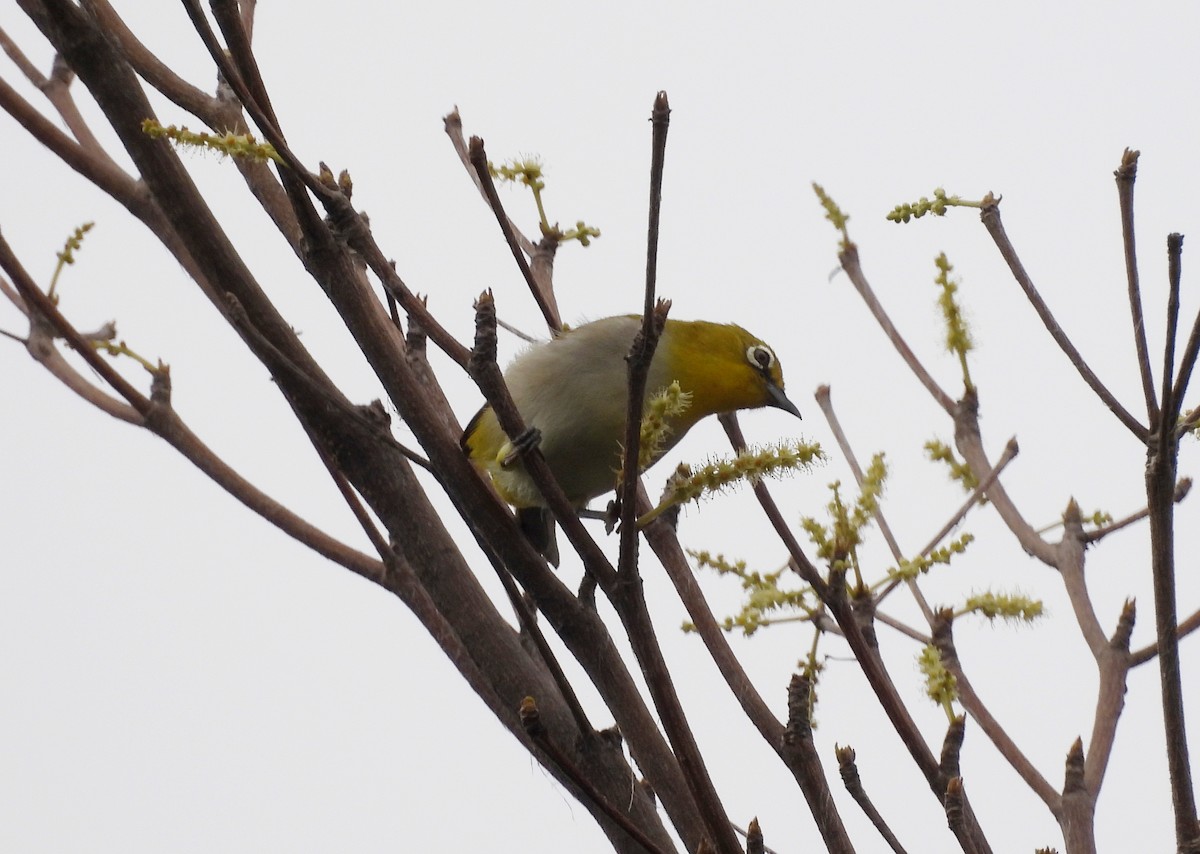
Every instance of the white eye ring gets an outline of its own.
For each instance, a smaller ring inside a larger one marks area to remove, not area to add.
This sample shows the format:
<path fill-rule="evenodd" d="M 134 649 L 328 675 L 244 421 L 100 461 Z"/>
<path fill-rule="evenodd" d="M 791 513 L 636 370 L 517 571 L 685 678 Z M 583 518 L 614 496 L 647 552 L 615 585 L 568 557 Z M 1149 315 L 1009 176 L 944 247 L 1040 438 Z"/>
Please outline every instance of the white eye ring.
<path fill-rule="evenodd" d="M 749 347 L 745 353 L 750 364 L 761 370 L 766 371 L 775 363 L 776 359 L 775 355 L 771 349 L 765 344 L 756 344 Z"/>

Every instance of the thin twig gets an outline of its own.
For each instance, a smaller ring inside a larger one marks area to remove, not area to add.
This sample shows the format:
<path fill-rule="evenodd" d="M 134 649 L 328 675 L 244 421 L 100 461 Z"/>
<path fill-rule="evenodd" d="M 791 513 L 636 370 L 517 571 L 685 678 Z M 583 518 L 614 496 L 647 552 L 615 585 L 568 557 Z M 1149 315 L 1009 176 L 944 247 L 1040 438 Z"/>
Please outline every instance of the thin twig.
<path fill-rule="evenodd" d="M 917 554 L 923 557 L 928 556 L 961 521 L 973 509 L 979 506 L 981 501 L 996 482 L 1002 472 L 1019 453 L 1019 446 L 1014 436 L 1007 443 L 998 461 L 944 525 Z M 877 602 L 882 601 L 899 583 L 894 581 L 883 588 L 876 598 Z M 932 610 L 926 611 L 926 606 L 922 608 L 928 618 L 932 616 Z"/>
<path fill-rule="evenodd" d="M 1068 358 L 1085 382 L 1119 420 L 1140 440 L 1144 442 L 1148 439 L 1148 430 L 1131 415 L 1093 372 L 1056 320 L 1027 273 L 1004 229 L 999 210 L 999 200 L 988 194 L 983 203 L 981 220 L 1010 269 L 1012 274 L 1053 339 Z"/>
<path fill-rule="evenodd" d="M 926 744 L 875 650 L 871 647 L 845 598 L 833 595 L 829 584 L 825 582 L 804 553 L 765 484 L 761 481 L 754 486 L 754 491 L 764 512 L 792 558 L 794 568 L 828 607 L 837 622 L 861 669 L 895 731 L 936 796 L 940 798 L 944 795 L 936 760 Z M 745 440 L 734 413 L 722 414 L 719 419 L 735 449 L 745 448 Z M 991 851 L 977 821 L 967 805 L 967 819 L 973 844 L 979 851 Z"/>
<path fill-rule="evenodd" d="M 528 343 L 539 343 L 539 339 L 526 333 L 515 326 L 504 321 L 498 317 L 497 320 L 497 325 L 518 338 Z"/>
<path fill-rule="evenodd" d="M 813 395 L 832 432 L 840 450 L 855 478 L 857 484 L 861 487 L 863 482 L 863 471 L 844 431 L 832 403 L 830 386 L 821 384 Z M 878 504 L 874 516 L 879 529 L 895 560 L 902 560 L 903 553 Z"/>
<path fill-rule="evenodd" d="M 705 599 L 695 574 L 687 563 L 674 529 L 664 518 L 660 517 L 642 530 L 642 534 L 666 571 L 697 632 L 722 676 L 747 717 L 763 737 L 777 751 L 784 726 L 770 710 L 730 646 L 727 635 L 721 628 Z M 650 510 L 650 503 L 639 489 L 639 514 Z"/>
<path fill-rule="evenodd" d="M 461 161 L 479 191 L 486 201 L 488 197 L 479 175 L 472 165 L 469 150 L 469 146 L 464 136 L 461 115 L 456 107 L 452 112 L 444 117 L 444 129 Z M 512 221 L 508 220 L 506 230 L 514 235 L 522 251 L 526 256 L 533 257 L 535 253 L 535 244 L 521 232 Z"/>
<path fill-rule="evenodd" d="M 1173 388 L 1175 376 L 1175 349 L 1177 341 L 1180 299 L 1181 262 L 1183 235 L 1175 233 L 1167 237 L 1168 257 L 1168 294 L 1166 323 L 1163 353 L 1161 407 L 1168 420 L 1168 429 L 1172 431 L 1178 418 L 1182 402 L 1175 397 Z"/>
<path fill-rule="evenodd" d="M 874 805 L 864 788 L 856 763 L 856 754 L 852 747 L 836 747 L 836 753 L 839 764 L 839 771 L 846 789 L 893 851 L 897 854 L 905 854 L 905 850 Z"/>
<path fill-rule="evenodd" d="M 493 562 L 493 566 L 516 614 L 523 630 L 532 641 L 574 719 L 580 738 L 590 738 L 595 735 L 595 731 L 561 665 L 538 625 L 536 611 L 530 607 L 507 568 L 498 560 Z"/>
<path fill-rule="evenodd" d="M 63 122 L 82 147 L 105 159 L 109 160 L 110 156 L 90 129 L 71 93 L 70 85 L 74 78 L 74 72 L 61 57 L 57 56 L 54 61 L 49 81 L 42 89 L 43 93 L 58 112 Z"/>
<path fill-rule="evenodd" d="M 1158 402 L 1155 397 L 1152 372 L 1148 349 L 1137 263 L 1136 246 L 1136 235 L 1134 225 L 1134 193 L 1139 152 L 1126 147 L 1119 168 L 1114 172 L 1118 190 L 1122 227 L 1122 233 L 1128 288 L 1128 294 L 1138 366 L 1149 420 L 1153 422 L 1158 413 Z"/>
<path fill-rule="evenodd" d="M 61 130 L 24 99 L 2 79 L 0 79 L 0 108 L 7 112 L 32 136 L 66 164 L 131 211 L 136 216 L 144 221 L 149 203 L 149 198 L 133 178 L 122 170 L 109 158 L 84 147 Z"/>
<path fill-rule="evenodd" d="M 1178 401 L 1183 401 L 1200 352 L 1200 312 L 1198 312 L 1193 324 L 1180 364 L 1178 377 L 1173 392 L 1173 398 Z M 1177 431 L 1177 435 L 1181 435 L 1183 430 L 1188 429 L 1181 423 Z"/>
<path fill-rule="evenodd" d="M 787 691 L 788 720 L 778 748 L 782 759 L 797 781 L 827 850 L 836 854 L 853 854 L 854 850 L 833 797 L 825 772 L 814 744 L 809 713 L 812 700 L 812 683 L 808 677 L 796 672 L 790 679 Z"/>
<path fill-rule="evenodd" d="M 153 408 L 151 400 L 136 389 L 76 331 L 74 327 L 62 314 L 46 294 L 41 291 L 22 266 L 4 237 L 0 233 L 0 268 L 6 273 L 33 315 L 42 317 L 51 325 L 59 336 L 83 358 L 93 370 L 143 417 L 147 416 Z"/>
<path fill-rule="evenodd" d="M 1084 542 L 1089 545 L 1097 542 L 1105 537 L 1147 517 L 1149 513 L 1148 508 L 1144 508 L 1121 519 L 1096 528 L 1091 531 L 1084 533 Z M 1180 479 L 1176 485 L 1174 496 L 1174 502 L 1179 503 L 1189 494 L 1192 483 L 1191 478 L 1185 477 Z"/>
<path fill-rule="evenodd" d="M 1085 781 L 1085 757 L 1081 738 L 1077 738 L 1071 745 L 1066 759 L 1062 800 L 1063 804 L 1063 816 L 1060 820 L 1067 852 L 1084 854 L 1097 854 L 1094 830 L 1094 795 L 1088 791 Z"/>
<path fill-rule="evenodd" d="M 1172 233 L 1168 238 L 1168 270 L 1169 278 L 1168 323 L 1169 333 L 1165 342 L 1162 410 L 1149 443 L 1146 470 L 1147 502 L 1149 512 L 1156 637 L 1159 649 L 1160 684 L 1168 765 L 1174 811 L 1177 849 L 1184 852 L 1200 851 L 1200 837 L 1189 754 L 1179 658 L 1174 545 L 1174 509 L 1173 492 L 1177 473 L 1178 445 L 1176 426 L 1181 402 L 1173 398 L 1170 372 L 1173 361 L 1173 318 L 1177 318 L 1181 268 L 1182 235 Z"/>
<path fill-rule="evenodd" d="M 629 819 L 627 815 L 611 803 L 608 799 L 575 764 L 549 737 L 547 729 L 541 722 L 536 700 L 528 696 L 521 704 L 520 717 L 526 732 L 534 742 L 597 807 L 650 854 L 667 854 Z"/>
<path fill-rule="evenodd" d="M 954 410 L 954 400 L 936 382 L 911 350 L 889 317 L 874 293 L 862 270 L 857 248 L 852 242 L 844 246 L 838 257 L 843 269 L 878 323 L 905 363 L 935 400 L 948 414 L 952 415 Z"/>
<path fill-rule="evenodd" d="M 665 92 L 657 93 L 652 114 L 653 132 L 645 307 L 641 329 L 635 337 L 628 358 L 628 393 L 623 451 L 622 482 L 620 487 L 621 525 L 616 585 L 604 588 L 604 578 L 598 578 L 622 620 L 633 651 L 644 674 L 648 688 L 691 793 L 699 809 L 710 840 L 718 852 L 741 854 L 740 847 L 682 707 L 650 618 L 638 569 L 637 493 L 639 482 L 637 465 L 641 421 L 648 370 L 665 323 L 671 303 L 655 298 L 656 262 L 663 162 L 670 109 Z"/>
<path fill-rule="evenodd" d="M 1001 724 L 995 719 L 970 682 L 959 658 L 953 636 L 953 623 L 949 611 L 939 611 L 935 617 L 932 641 L 939 653 L 942 663 L 955 678 L 959 700 L 1000 754 L 1041 800 L 1056 818 L 1061 814 L 1061 800 L 1059 795 L 1013 740 Z"/>
<path fill-rule="evenodd" d="M 1129 668 L 1129 647 L 1136 616 L 1136 607 L 1132 599 L 1127 599 L 1124 605 L 1106 654 L 1097 661 L 1099 681 L 1092 733 L 1086 753 L 1085 781 L 1089 792 L 1098 795 L 1106 773 L 1115 741 L 1117 728 L 1124 706 Z"/>
<path fill-rule="evenodd" d="M 1131 652 L 1129 657 L 1131 668 L 1139 666 L 1153 659 L 1158 653 L 1158 644 L 1157 640 L 1135 651 Z M 1200 628 L 1200 610 L 1197 610 L 1180 622 L 1176 633 L 1179 640 Z"/>
<path fill-rule="evenodd" d="M 41 89 L 46 85 L 47 81 L 45 77 L 33 62 L 29 60 L 16 44 L 1 27 L 0 29 L 0 47 L 27 80 L 36 88 Z"/>
<path fill-rule="evenodd" d="M 1058 558 L 1054 546 L 1047 542 L 1024 517 L 1006 490 L 1003 481 L 997 479 L 988 490 L 987 496 L 992 506 L 1025 551 L 1049 566 L 1056 566 Z M 955 443 L 967 464 L 973 472 L 991 471 L 994 467 L 988 458 L 983 446 L 978 414 L 979 406 L 977 391 L 972 389 L 966 392 L 956 408 L 954 417 L 955 427 Z"/>
<path fill-rule="evenodd" d="M 561 330 L 562 324 L 552 290 L 544 289 L 537 280 L 509 219 L 506 214 L 488 167 L 488 162 L 483 140 L 474 135 L 469 142 L 469 162 L 475 173 L 477 182 L 499 225 L 515 261 L 531 292 L 551 332 L 556 333 Z"/>
<path fill-rule="evenodd" d="M 957 511 L 931 539 L 919 553 L 923 556 L 928 555 L 962 520 L 971 509 L 979 504 L 1007 466 L 1019 454 L 1019 447 L 1016 438 L 1012 437 L 1008 441 L 998 461 L 970 494 Z"/>
<path fill-rule="evenodd" d="M 218 101 L 199 88 L 191 84 L 177 74 L 142 43 L 128 27 L 107 0 L 81 0 L 81 5 L 98 21 L 110 38 L 116 41 L 123 54 L 137 73 L 160 93 L 178 106 L 196 116 L 215 129 L 219 106 Z"/>
<path fill-rule="evenodd" d="M 1094 605 L 1088 589 L 1085 568 L 1085 538 L 1078 504 L 1072 498 L 1063 514 L 1063 535 L 1059 543 L 1054 546 L 1056 557 L 1054 565 L 1060 572 L 1064 588 L 1083 637 L 1098 664 L 1108 655 L 1110 647 L 1108 639 L 1096 614 Z"/>
<path fill-rule="evenodd" d="M 923 645 L 928 645 L 931 641 L 930 636 L 917 630 L 900 620 L 882 611 L 877 611 L 875 615 L 875 619 L 882 624 L 886 625 L 913 640 Z"/>
<path fill-rule="evenodd" d="M 639 480 L 640 433 L 647 381 L 651 363 L 671 305 L 669 301 L 658 301 L 656 291 L 658 246 L 660 231 L 663 174 L 670 117 L 670 109 L 666 91 L 659 91 L 656 96 L 651 115 L 652 137 L 644 298 L 641 328 L 634 340 L 627 358 L 628 368 L 626 418 L 622 447 L 623 451 L 621 478 L 618 496 L 621 523 L 618 568 L 618 575 L 632 582 L 637 575 L 637 496 Z"/>

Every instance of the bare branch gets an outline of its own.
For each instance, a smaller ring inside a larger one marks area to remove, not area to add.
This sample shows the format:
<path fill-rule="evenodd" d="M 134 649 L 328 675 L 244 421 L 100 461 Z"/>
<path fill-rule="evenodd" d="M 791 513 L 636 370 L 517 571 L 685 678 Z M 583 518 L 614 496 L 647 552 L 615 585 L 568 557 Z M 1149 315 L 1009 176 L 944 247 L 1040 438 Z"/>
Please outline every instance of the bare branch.
<path fill-rule="evenodd" d="M 1099 541 L 1105 537 L 1147 517 L 1149 512 L 1148 508 L 1144 508 L 1126 517 L 1097 528 L 1084 534 L 1084 540 L 1086 544 L 1091 544 Z M 1180 479 L 1176 486 L 1174 494 L 1174 501 L 1178 503 L 1185 499 L 1190 491 L 1192 480 L 1186 477 Z"/>
<path fill-rule="evenodd" d="M 53 343 L 53 332 L 47 324 L 34 322 L 25 345 L 31 356 L 69 389 L 100 410 L 118 419 L 136 426 L 145 426 L 144 418 L 134 407 L 97 387 L 72 366 Z"/>
<path fill-rule="evenodd" d="M 1172 430 L 1179 416 L 1182 402 L 1175 397 L 1174 392 L 1175 350 L 1177 338 L 1180 303 L 1181 262 L 1183 235 L 1174 232 L 1167 237 L 1168 259 L 1168 295 L 1163 358 L 1161 403 L 1163 416 Z"/>
<path fill-rule="evenodd" d="M 749 719 L 772 748 L 778 750 L 784 726 L 773 714 L 749 678 L 730 646 L 727 638 L 708 605 L 694 573 L 688 565 L 673 528 L 664 518 L 660 517 L 642 530 L 643 535 L 665 569 L 702 641 L 727 684 Z M 643 492 L 638 491 L 639 513 L 647 511 L 651 507 Z"/>
<path fill-rule="evenodd" d="M 765 514 L 791 556 L 793 567 L 826 605 L 836 621 L 887 717 L 935 795 L 940 799 L 944 794 L 936 761 L 899 695 L 877 652 L 869 643 L 860 624 L 848 604 L 846 598 L 827 584 L 804 553 L 778 508 L 765 483 L 760 481 L 754 485 L 754 492 Z M 746 447 L 735 413 L 726 413 L 718 417 L 735 450 Z M 972 843 L 982 851 L 991 851 L 974 816 L 967 807 Z"/>
<path fill-rule="evenodd" d="M 1001 518 L 1025 551 L 1050 566 L 1055 566 L 1057 559 L 1054 548 L 1039 535 L 1036 529 L 1026 521 L 1005 489 L 1001 480 L 995 480 L 987 491 L 987 497 Z M 972 388 L 957 405 L 955 413 L 955 444 L 974 473 L 989 471 L 994 468 L 984 451 L 978 420 L 978 395 Z"/>
<path fill-rule="evenodd" d="M 834 854 L 853 854 L 853 848 L 834 801 L 813 740 L 809 714 L 812 686 L 809 678 L 797 673 L 792 676 L 787 690 L 788 720 L 779 748 L 780 755 L 797 781 L 827 849 Z"/>
<path fill-rule="evenodd" d="M 1118 419 L 1140 440 L 1144 442 L 1148 439 L 1148 430 L 1131 415 L 1092 371 L 1077 349 L 1059 325 L 1035 287 L 1007 236 L 1000 217 L 999 200 L 989 195 L 985 198 L 981 214 L 981 220 L 1026 296 L 1053 339 L 1068 358 L 1085 382 Z"/>
<path fill-rule="evenodd" d="M 146 210 L 148 199 L 136 180 L 115 165 L 111 159 L 79 144 L 48 120 L 4 81 L 0 79 L 0 108 L 11 115 L 22 127 L 66 164 L 131 210 Z"/>
<path fill-rule="evenodd" d="M 1095 612 L 1088 589 L 1085 571 L 1085 539 L 1078 505 L 1072 498 L 1063 515 L 1064 530 L 1062 539 L 1055 548 L 1056 558 L 1055 566 L 1060 572 L 1063 584 L 1082 635 L 1098 665 L 1110 652 L 1109 642 Z"/>
<path fill-rule="evenodd" d="M 1172 377 L 1174 337 L 1178 308 L 1182 235 L 1168 235 L 1169 296 L 1168 301 L 1168 333 L 1164 348 L 1163 400 L 1159 419 L 1154 423 L 1147 454 L 1146 483 L 1151 539 L 1151 563 L 1155 609 L 1155 622 L 1166 747 L 1173 802 L 1177 846 L 1181 851 L 1200 850 L 1200 840 L 1193 782 L 1191 775 L 1179 657 L 1174 546 L 1174 494 L 1177 476 L 1178 442 L 1176 431 L 1180 402 L 1173 398 Z"/>
<path fill-rule="evenodd" d="M 1130 309 L 1138 365 L 1149 421 L 1153 422 L 1159 411 L 1153 385 L 1153 378 L 1148 349 L 1137 265 L 1136 244 L 1136 235 L 1134 227 L 1134 192 L 1139 152 L 1126 148 L 1119 168 L 1114 172 L 1118 189 L 1122 226 L 1122 232 Z"/>
<path fill-rule="evenodd" d="M 1158 643 L 1154 642 L 1138 650 L 1130 653 L 1130 668 L 1144 664 L 1158 655 Z M 1200 628 L 1200 610 L 1197 610 L 1178 624 L 1177 636 L 1180 640 Z"/>
<path fill-rule="evenodd" d="M 955 679 L 959 700 L 1000 754 L 1041 800 L 1057 819 L 1061 814 L 1061 800 L 1059 795 L 1012 739 L 1002 725 L 997 721 L 971 684 L 959 659 L 953 637 L 953 624 L 948 613 L 939 612 L 933 626 L 933 642 L 939 653 L 942 663 Z"/>
<path fill-rule="evenodd" d="M 1136 614 L 1135 606 L 1132 600 L 1126 600 L 1106 654 L 1098 660 L 1099 682 L 1092 734 L 1086 754 L 1087 760 L 1084 774 L 1087 791 L 1096 799 L 1104 779 L 1115 740 L 1117 725 L 1124 707 L 1127 677 L 1130 668 L 1129 645 Z"/>
<path fill-rule="evenodd" d="M 528 696 L 521 704 L 520 716 L 526 731 L 541 750 L 545 751 L 551 760 L 598 806 L 627 833 L 631 836 L 650 854 L 665 854 L 664 850 L 657 845 L 599 790 L 573 761 L 550 740 L 545 727 L 541 722 L 536 700 Z"/>
<path fill-rule="evenodd" d="M 512 254 L 551 332 L 556 333 L 561 330 L 562 324 L 550 280 L 538 281 L 517 238 L 516 232 L 505 212 L 489 170 L 486 152 L 482 138 L 472 136 L 469 145 L 469 162 L 476 175 L 476 182 L 494 214 Z"/>
<path fill-rule="evenodd" d="M 836 747 L 836 753 L 839 764 L 839 771 L 846 789 L 895 854 L 906 854 L 905 850 L 878 811 L 865 791 L 856 763 L 856 753 L 851 747 Z"/>
<path fill-rule="evenodd" d="M 954 401 L 936 382 L 916 357 L 892 322 L 875 295 L 861 268 L 857 247 L 849 242 L 839 254 L 839 261 L 866 305 L 905 363 L 938 404 L 951 416 L 954 411 Z"/>
<path fill-rule="evenodd" d="M 670 115 L 669 102 L 665 90 L 657 93 L 652 112 L 652 144 L 648 212 L 647 248 L 642 323 L 627 357 L 628 369 L 626 417 L 622 447 L 623 451 L 621 478 L 618 494 L 621 524 L 618 574 L 631 583 L 637 578 L 637 547 L 638 541 L 636 500 L 638 487 L 641 425 L 649 369 L 671 306 L 670 301 L 659 301 L 656 294 L 657 260 L 662 198 L 662 183 Z"/>
<path fill-rule="evenodd" d="M 0 234 L 0 268 L 6 273 L 24 301 L 31 318 L 31 325 L 39 323 L 38 318 L 42 319 L 61 337 L 144 419 L 153 408 L 150 399 L 138 391 L 84 340 L 48 297 L 39 289 L 20 263 L 5 239 Z"/>
<path fill-rule="evenodd" d="M 107 0 L 82 0 L 82 4 L 88 12 L 118 44 L 122 52 L 137 73 L 165 97 L 178 106 L 199 118 L 215 130 L 228 129 L 219 126 L 220 106 L 218 100 L 180 77 L 141 42 L 120 17 Z"/>
<path fill-rule="evenodd" d="M 832 404 L 830 386 L 821 384 L 816 391 L 814 396 L 857 483 L 861 487 L 863 480 L 863 471 L 843 429 Z M 900 561 L 903 557 L 903 553 L 884 516 L 881 508 L 877 507 L 874 517 L 881 533 L 894 559 Z M 924 614 L 928 607 L 923 601 L 918 601 Z M 927 620 L 931 614 L 926 613 Z"/>
<path fill-rule="evenodd" d="M 1081 740 L 1077 738 L 1069 750 L 1066 762 L 1063 792 L 1063 815 L 1060 821 L 1068 853 L 1096 854 L 1096 845 L 1094 835 L 1094 799 L 1084 783 L 1085 759 Z"/>
<path fill-rule="evenodd" d="M 472 164 L 468 144 L 464 137 L 461 117 L 456 107 L 452 112 L 444 117 L 444 129 L 461 161 L 485 200 L 491 205 L 490 199 L 479 174 Z M 506 220 L 505 235 L 512 233 L 525 256 L 531 257 L 535 256 L 535 246 L 515 225 L 511 220 Z"/>
<path fill-rule="evenodd" d="M 27 58 L 18 46 L 4 30 L 0 27 L 0 47 L 18 69 L 32 85 L 40 89 L 46 86 L 48 81 L 32 61 Z"/>

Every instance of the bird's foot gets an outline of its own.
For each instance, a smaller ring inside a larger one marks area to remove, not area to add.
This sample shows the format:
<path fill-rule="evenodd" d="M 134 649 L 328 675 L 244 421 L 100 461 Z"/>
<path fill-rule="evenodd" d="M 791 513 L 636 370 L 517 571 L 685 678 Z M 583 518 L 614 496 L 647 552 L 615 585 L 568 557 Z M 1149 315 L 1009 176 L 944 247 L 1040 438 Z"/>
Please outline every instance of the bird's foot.
<path fill-rule="evenodd" d="M 509 468 L 520 458 L 539 446 L 542 438 L 542 432 L 537 427 L 529 427 L 515 439 L 510 442 L 511 450 L 501 461 L 502 468 Z"/>

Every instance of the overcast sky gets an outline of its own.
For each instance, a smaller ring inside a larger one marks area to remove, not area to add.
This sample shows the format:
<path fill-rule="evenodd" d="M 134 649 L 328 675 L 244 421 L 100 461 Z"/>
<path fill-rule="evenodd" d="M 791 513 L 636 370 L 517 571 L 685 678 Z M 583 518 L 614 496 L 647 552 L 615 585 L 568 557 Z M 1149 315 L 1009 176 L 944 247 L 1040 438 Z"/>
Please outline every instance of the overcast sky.
<path fill-rule="evenodd" d="M 790 3 L 534 4 L 321 2 L 260 3 L 254 40 L 291 147 L 309 163 L 349 169 L 380 244 L 448 327 L 469 341 L 474 295 L 493 287 L 502 318 L 537 332 L 537 314 L 495 226 L 442 132 L 442 116 L 457 105 L 494 160 L 532 152 L 545 159 L 550 218 L 602 229 L 592 248 L 564 247 L 555 273 L 560 307 L 572 323 L 641 307 L 651 104 L 664 88 L 671 105 L 658 290 L 674 301 L 673 316 L 738 322 L 775 346 L 804 422 L 770 410 L 742 417 L 752 440 L 802 435 L 832 452 L 828 467 L 777 487 L 790 519 L 823 513 L 828 481 L 852 479 L 811 396 L 825 382 L 861 459 L 884 450 L 893 468 L 884 507 L 905 551 L 919 550 L 963 498 L 920 450 L 927 438 L 952 439 L 952 427 L 897 358 L 836 265 L 836 239 L 809 187 L 819 181 L 847 211 L 867 275 L 915 351 L 952 395 L 961 391 L 956 364 L 940 347 L 933 257 L 949 254 L 979 347 L 972 360 L 990 453 L 1017 435 L 1022 452 L 1004 478 L 1029 519 L 1049 526 L 1071 498 L 1121 517 L 1143 505 L 1143 451 L 1077 378 L 1036 320 L 972 210 L 897 227 L 885 213 L 940 186 L 967 199 L 1002 193 L 1004 223 L 1045 298 L 1097 372 L 1136 414 L 1141 404 L 1128 317 L 1113 171 L 1125 146 L 1139 148 L 1138 233 L 1152 351 L 1161 351 L 1166 233 L 1196 229 L 1200 8 L 1190 3 Z M 496 723 L 397 599 L 308 553 L 243 509 L 157 439 L 88 408 L 5 338 L 0 344 L 0 849 L 8 851 L 610 851 L 591 818 Z M 367 546 L 269 378 L 176 265 L 125 213 L 1 118 L 0 230 L 44 283 L 66 235 L 84 220 L 98 223 L 59 286 L 62 310 L 84 329 L 114 318 L 131 348 L 171 364 L 176 409 L 208 444 L 266 491 L 339 537 Z M 960 653 L 984 698 L 1055 787 L 1072 740 L 1089 737 L 1097 678 L 1056 574 L 1027 557 L 985 508 L 963 525 L 979 539 L 960 563 L 927 582 L 929 599 L 950 605 L 981 589 L 1020 589 L 1045 601 L 1049 617 L 1033 628 L 959 624 Z M 647 597 L 716 782 L 735 822 L 758 816 L 775 851 L 814 850 L 819 838 L 790 776 L 744 719 L 695 638 L 678 632 L 684 612 L 657 568 L 646 564 Z M 867 788 L 911 852 L 956 851 L 942 815 L 837 639 L 826 639 L 817 744 L 834 778 L 833 744 L 853 744 Z M 382 392 L 322 296 L 250 200 L 229 163 L 193 154 L 186 161 L 273 299 L 352 399 L 365 403 Z M 1154 663 L 1134 672 L 1096 823 L 1102 851 L 1170 851 L 1173 839 Z M 998 852 L 1063 845 L 1056 823 L 969 723 L 963 773 L 978 817 Z M 1088 576 L 1101 622 L 1110 632 L 1126 596 L 1140 605 L 1134 647 L 1150 641 L 1153 624 L 1145 529 L 1138 527 L 1089 551 Z M 687 509 L 680 539 L 772 570 L 784 559 L 748 493 Z M 215 73 L 179 6 L 114 2 L 138 36 L 194 83 L 211 89 Z M 781 718 L 789 674 L 812 640 L 807 629 L 786 625 L 733 645 Z M 888 661 L 930 743 L 940 744 L 946 717 L 921 696 L 913 643 L 881 628 Z M 1181 614 L 1200 606 L 1196 498 L 1178 508 Z M 0 24 L 44 70 L 53 54 L 11 3 Z M 696 461 L 726 447 L 716 422 L 697 427 L 671 456 Z M 452 403 L 464 423 L 481 403 L 470 383 L 445 371 Z M 846 796 L 836 793 L 860 852 L 882 846 Z M 709 578 L 704 587 L 719 615 L 738 607 L 736 584 Z M 1194 638 L 1182 647 L 1190 715 L 1200 703 Z M 1199 305 L 1185 242 L 1183 317 L 1189 325 Z M 862 554 L 874 577 L 892 562 L 875 536 Z M 532 204 L 515 191 L 505 197 L 515 218 L 533 232 Z M 21 315 L 2 304 L 0 328 L 24 335 Z M 2 78 L 37 98 L 6 60 Z M 1180 474 L 1195 474 L 1200 458 L 1189 444 Z M 896 597 L 892 612 L 916 620 L 912 606 Z M 160 103 L 163 123 L 189 119 Z M 656 493 L 669 462 L 647 478 Z"/>

